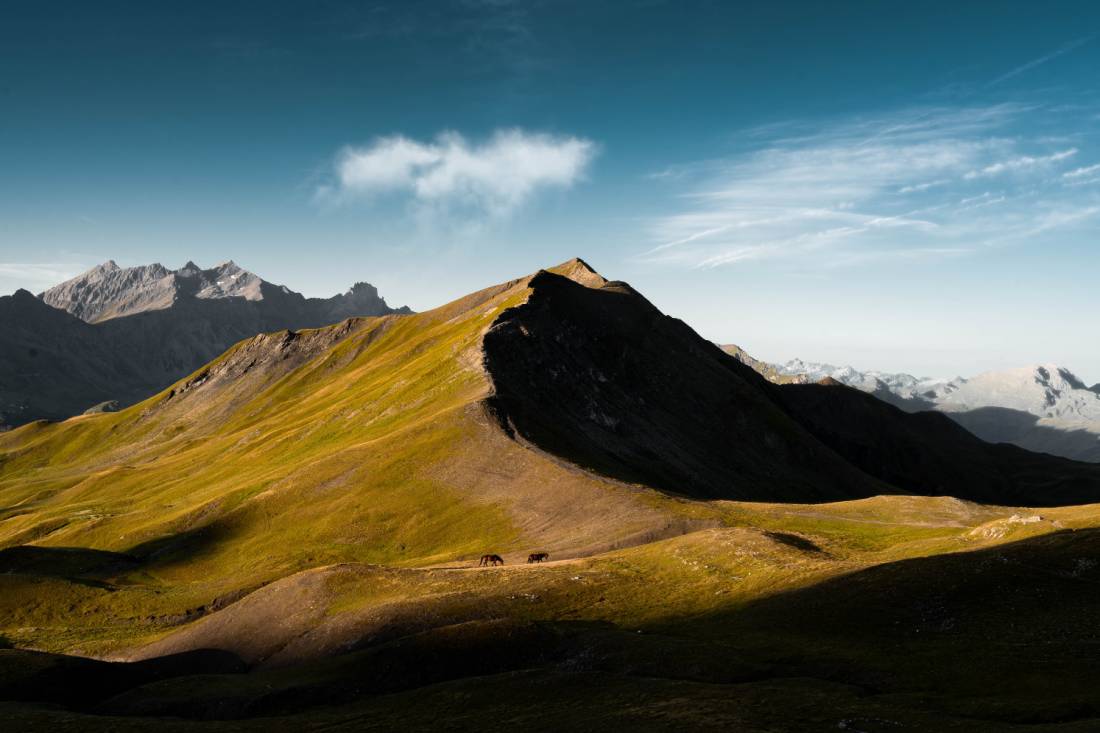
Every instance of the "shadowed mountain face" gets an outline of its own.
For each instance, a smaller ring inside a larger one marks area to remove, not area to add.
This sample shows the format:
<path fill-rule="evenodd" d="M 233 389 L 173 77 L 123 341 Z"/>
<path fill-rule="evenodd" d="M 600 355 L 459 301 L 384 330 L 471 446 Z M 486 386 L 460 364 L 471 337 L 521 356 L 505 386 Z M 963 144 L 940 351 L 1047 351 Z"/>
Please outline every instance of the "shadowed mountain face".
<path fill-rule="evenodd" d="M 530 282 L 532 293 L 525 304 L 506 312 L 485 336 L 486 365 L 496 388 L 490 403 L 503 426 L 539 448 L 607 475 L 694 497 L 817 501 L 890 492 L 890 487 L 848 465 L 783 412 L 770 396 L 768 383 L 677 320 L 661 313 L 628 285 L 617 281 L 590 288 L 549 272 L 538 273 Z"/>
<path fill-rule="evenodd" d="M 1071 424 L 1062 424 L 1038 417 L 1028 412 L 1001 407 L 982 407 L 969 410 L 946 413 L 953 420 L 984 440 L 992 442 L 1010 443 L 1030 451 L 1067 457 L 1080 461 L 1100 463 L 1100 436 L 1097 432 L 1097 425 Z"/>
<path fill-rule="evenodd" d="M 884 493 L 947 495 L 998 503 L 1043 504 L 1088 502 L 1100 498 L 1100 468 L 986 443 L 937 413 L 908 414 L 869 395 L 840 385 L 774 385 L 678 321 L 665 316 L 623 282 L 586 287 L 553 273 L 540 273 L 531 280 L 532 293 L 526 303 L 505 313 L 485 337 L 486 364 L 497 390 L 490 403 L 503 426 L 546 451 L 617 478 L 694 497 L 800 501 L 831 500 Z"/>
<path fill-rule="evenodd" d="M 391 309 L 369 284 L 357 283 L 349 292 L 326 299 L 306 298 L 281 286 L 270 284 L 230 262 L 205 271 L 190 263 L 176 272 L 157 265 L 121 269 L 111 261 L 35 297 L 24 290 L 0 299 L 0 425 L 17 425 L 36 419 L 64 419 L 106 401 L 129 405 L 161 389 L 209 361 L 241 339 L 266 331 L 319 327 L 351 317 L 410 312 L 407 308 Z"/>
<path fill-rule="evenodd" d="M 1032 452 L 1010 445 L 985 443 L 945 415 L 933 412 L 907 413 L 857 389 L 836 383 L 804 385 L 771 385 L 778 400 L 796 420 L 852 464 L 890 484 L 898 493 L 952 496 L 990 503 L 1044 506 L 1093 502 L 1100 499 L 1100 466 Z"/>

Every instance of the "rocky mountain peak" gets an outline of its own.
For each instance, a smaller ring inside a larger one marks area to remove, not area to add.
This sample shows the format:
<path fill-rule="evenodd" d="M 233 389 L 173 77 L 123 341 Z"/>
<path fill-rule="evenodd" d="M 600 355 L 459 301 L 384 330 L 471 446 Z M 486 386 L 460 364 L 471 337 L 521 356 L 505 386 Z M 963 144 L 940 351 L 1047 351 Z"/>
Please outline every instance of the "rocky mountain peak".
<path fill-rule="evenodd" d="M 577 257 L 549 269 L 550 272 L 566 277 L 584 286 L 598 288 L 606 285 L 608 281 L 586 262 L 582 259 Z"/>
<path fill-rule="evenodd" d="M 355 282 L 347 292 L 347 296 L 364 297 L 378 297 L 378 291 L 376 287 L 366 282 Z"/>

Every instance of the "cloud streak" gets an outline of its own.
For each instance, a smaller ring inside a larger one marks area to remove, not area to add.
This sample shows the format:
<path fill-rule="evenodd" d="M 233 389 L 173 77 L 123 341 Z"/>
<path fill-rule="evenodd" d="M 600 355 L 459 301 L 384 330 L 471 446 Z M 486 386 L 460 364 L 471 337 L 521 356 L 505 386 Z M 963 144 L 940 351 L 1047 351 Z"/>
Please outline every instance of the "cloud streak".
<path fill-rule="evenodd" d="M 1076 179 L 1094 175 L 1100 175 L 1100 163 L 1092 165 L 1078 168 L 1063 174 L 1063 177 L 1069 179 Z"/>
<path fill-rule="evenodd" d="M 708 268 L 766 261 L 804 269 L 961 256 L 987 246 L 1082 222 L 1092 217 L 1095 202 L 1085 195 L 1073 196 L 1061 181 L 1091 180 L 1092 166 L 1060 174 L 1057 170 L 1079 153 L 1077 148 L 1049 150 L 1050 142 L 1016 134 L 1016 124 L 1036 109 L 1016 104 L 957 109 L 906 109 L 874 119 L 846 120 L 808 134 L 790 135 L 795 124 L 775 128 L 788 136 L 767 139 L 757 132 L 758 149 L 729 159 L 705 161 L 680 177 L 693 183 L 679 195 L 680 208 L 650 222 L 651 248 L 641 256 L 644 261 Z"/>
<path fill-rule="evenodd" d="M 1090 36 L 1068 42 L 1055 51 L 1035 59 L 1015 68 L 991 81 L 986 86 L 987 88 L 995 86 L 1057 58 L 1069 53 L 1094 40 L 1095 36 Z"/>
<path fill-rule="evenodd" d="M 1063 161 L 1075 156 L 1078 152 L 1077 148 L 1072 148 L 1044 156 L 1022 156 L 988 165 L 980 170 L 974 170 L 967 173 L 964 178 L 971 180 L 978 178 L 995 176 L 1005 173 L 1014 172 L 1046 165 Z"/>
<path fill-rule="evenodd" d="M 511 129 L 498 131 L 481 144 L 472 144 L 456 132 L 442 133 L 432 141 L 422 142 L 399 135 L 379 138 L 366 147 L 348 147 L 337 156 L 333 182 L 319 188 L 316 194 L 320 200 L 344 203 L 388 195 L 403 196 L 432 211 L 502 218 L 509 216 L 542 190 L 550 188 L 568 188 L 580 181 L 598 150 L 593 141 L 573 136 L 560 136 Z"/>

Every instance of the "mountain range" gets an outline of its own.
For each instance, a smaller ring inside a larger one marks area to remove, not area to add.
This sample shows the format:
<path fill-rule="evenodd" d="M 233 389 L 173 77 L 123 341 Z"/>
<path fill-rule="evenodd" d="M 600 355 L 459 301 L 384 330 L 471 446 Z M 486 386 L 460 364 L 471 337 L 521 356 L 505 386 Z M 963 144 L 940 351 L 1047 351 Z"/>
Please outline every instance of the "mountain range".
<path fill-rule="evenodd" d="M 111 260 L 36 296 L 24 290 L 0 298 L 0 425 L 14 426 L 38 419 L 63 419 L 87 410 L 129 405 L 161 389 L 220 354 L 237 341 L 264 331 L 321 327 L 349 317 L 411 312 L 406 308 L 391 309 L 373 286 L 357 282 L 348 292 L 327 299 L 307 298 L 284 287 L 270 283 L 230 261 L 205 270 L 191 263 L 172 271 L 159 264 L 122 268 Z"/>
<path fill-rule="evenodd" d="M 775 384 L 658 309 L 628 284 L 605 279 L 579 259 L 484 289 L 425 313 L 350 318 L 313 330 L 279 330 L 247 337 L 169 386 L 124 409 L 27 424 L 0 435 L 0 642 L 0 703 L 12 729 L 141 730 L 149 728 L 275 730 L 483 729 L 505 718 L 526 729 L 1003 730 L 1007 724 L 1094 719 L 1100 664 L 1088 650 L 1100 601 L 1100 512 L 1100 466 L 983 442 L 941 413 L 905 411 L 839 382 Z M 93 329 L 171 309 L 151 310 L 88 324 L 27 294 L 15 303 Z"/>
<path fill-rule="evenodd" d="M 1068 369 L 1052 364 L 986 372 L 970 378 L 957 377 L 953 379 L 920 378 L 908 374 L 867 371 L 796 359 L 780 364 L 774 364 L 755 359 L 737 345 L 725 345 L 724 350 L 775 383 L 813 383 L 828 379 L 859 389 L 909 412 L 932 410 L 942 412 L 986 441 L 1012 443 L 1032 451 L 1048 453 L 1083 461 L 1100 462 L 1100 385 L 1088 386 Z"/>

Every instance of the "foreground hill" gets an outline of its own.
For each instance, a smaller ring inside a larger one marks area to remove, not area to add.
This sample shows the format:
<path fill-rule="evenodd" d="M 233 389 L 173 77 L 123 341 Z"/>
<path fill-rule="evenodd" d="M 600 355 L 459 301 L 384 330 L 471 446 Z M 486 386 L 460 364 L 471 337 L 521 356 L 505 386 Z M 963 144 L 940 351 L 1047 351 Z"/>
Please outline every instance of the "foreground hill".
<path fill-rule="evenodd" d="M 865 371 L 796 359 L 782 364 L 772 364 L 755 359 L 737 345 L 725 345 L 723 349 L 774 383 L 812 383 L 828 378 L 869 393 L 907 411 L 937 410 L 944 413 L 985 441 L 1012 443 L 1032 451 L 1048 453 L 1082 461 L 1100 462 L 1100 384 L 1089 387 L 1068 369 L 1051 364 L 988 372 L 972 377 L 947 380 L 915 377 L 907 374 Z"/>
<path fill-rule="evenodd" d="M 163 388 L 222 353 L 240 339 L 269 330 L 323 326 L 349 317 L 408 312 L 407 308 L 392 310 L 370 285 L 358 282 L 348 293 L 325 299 L 308 298 L 267 282 L 229 262 L 204 271 L 191 263 L 173 272 L 158 264 L 124 269 L 109 261 L 36 297 L 25 291 L 0 299 L 0 425 L 17 425 L 36 419 L 64 419 L 101 403 L 131 404 Z"/>
<path fill-rule="evenodd" d="M 503 718 L 536 729 L 582 726 L 773 730 L 914 728 L 980 730 L 1026 721 L 1092 722 L 1096 693 L 1079 682 L 1100 671 L 1091 655 L 1065 657 L 1095 634 L 1089 615 L 1099 609 L 1093 554 L 1100 512 L 1092 505 L 1027 510 L 997 504 L 1061 504 L 1100 500 L 1100 468 L 983 443 L 939 414 L 911 415 L 842 385 L 773 385 L 619 283 L 575 260 L 416 315 L 349 319 L 333 326 L 250 337 L 164 391 L 122 411 L 27 425 L 0 437 L 0 634 L 18 649 L 0 653 L 3 714 L 27 726 L 192 729 L 206 719 L 214 729 L 482 728 Z M 975 704 L 976 688 L 996 670 L 1019 681 L 1034 668 L 1049 681 L 1029 692 L 1018 684 Z M 477 568 L 486 552 L 503 555 L 505 567 Z M 1023 645 L 1002 643 L 1034 618 Z M 545 566 L 522 562 L 534 550 L 551 553 Z"/>

